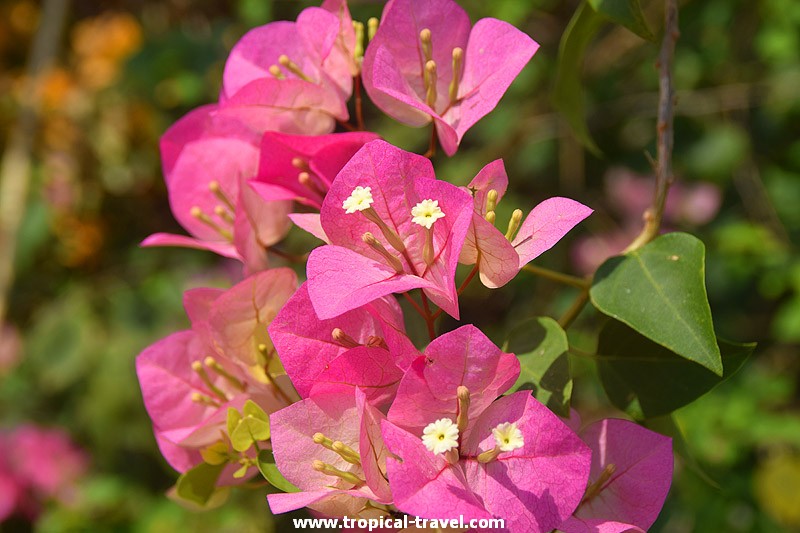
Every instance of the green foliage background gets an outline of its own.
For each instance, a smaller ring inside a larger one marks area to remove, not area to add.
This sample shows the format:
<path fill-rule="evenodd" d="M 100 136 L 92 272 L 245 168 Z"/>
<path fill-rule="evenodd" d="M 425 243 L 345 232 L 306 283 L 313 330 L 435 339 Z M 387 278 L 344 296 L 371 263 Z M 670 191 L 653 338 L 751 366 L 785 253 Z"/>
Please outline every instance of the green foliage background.
<path fill-rule="evenodd" d="M 74 1 L 57 58 L 58 70 L 46 80 L 41 126 L 36 135 L 32 184 L 16 252 L 15 275 L 7 319 L 22 335 L 20 362 L 0 372 L 0 430 L 25 422 L 62 427 L 91 455 L 91 468 L 72 507 L 50 502 L 34 525 L 19 518 L 0 525 L 1 531 L 266 531 L 287 529 L 288 517 L 270 518 L 262 489 L 237 491 L 226 506 L 201 514 L 187 510 L 163 496 L 177 477 L 158 454 L 136 381 L 133 362 L 138 351 L 162 336 L 188 325 L 180 304 L 183 291 L 194 286 L 226 286 L 237 268 L 200 251 L 137 248 L 137 243 L 155 231 L 182 232 L 171 217 L 159 166 L 157 146 L 159 134 L 190 108 L 215 100 L 226 52 L 248 28 L 275 19 L 293 19 L 308 2 L 248 0 L 233 2 L 116 0 L 112 2 Z M 710 181 L 722 189 L 723 206 L 714 220 L 701 228 L 683 227 L 706 243 L 706 282 L 717 335 L 737 342 L 759 341 L 757 352 L 732 379 L 675 413 L 674 421 L 686 437 L 671 494 L 653 531 L 788 531 L 800 529 L 800 405 L 798 393 L 800 326 L 800 80 L 800 3 L 790 0 L 689 0 L 680 2 L 680 35 L 675 56 L 675 172 L 682 182 Z M 552 104 L 559 40 L 579 3 L 554 0 L 462 1 L 474 21 L 490 15 L 513 23 L 539 42 L 542 47 L 494 112 L 472 129 L 455 157 L 436 156 L 437 175 L 463 185 L 487 162 L 502 156 L 512 183 L 497 218 L 505 221 L 516 206 L 526 210 L 548 196 L 570 195 L 598 211 L 538 263 L 570 273 L 570 246 L 576 235 L 601 235 L 620 223 L 604 195 L 604 176 L 611 167 L 624 166 L 642 174 L 651 172 L 646 153 L 655 154 L 656 46 L 619 26 L 603 25 L 589 44 L 578 76 L 584 85 L 587 127 L 603 157 L 586 152 Z M 474 283 L 462 297 L 462 318 L 485 330 L 499 345 L 511 327 L 534 315 L 561 316 L 576 292 L 523 273 L 507 288 L 493 292 Z M 19 88 L 40 8 L 31 0 L 7 0 L 0 7 L 0 147 L 5 146 L 17 115 Z M 573 403 L 587 421 L 604 416 L 624 416 L 605 398 L 591 357 L 597 322 L 589 309 L 570 330 Z M 402 127 L 367 107 L 367 125 L 401 147 L 422 152 L 428 143 L 427 131 Z M 641 2 L 649 28 L 660 35 L 662 1 Z M 363 20 L 380 12 L 375 2 L 354 1 L 353 16 Z M 309 243 L 299 232 L 291 234 L 287 247 L 300 250 Z M 85 46 L 90 36 L 103 46 Z"/>

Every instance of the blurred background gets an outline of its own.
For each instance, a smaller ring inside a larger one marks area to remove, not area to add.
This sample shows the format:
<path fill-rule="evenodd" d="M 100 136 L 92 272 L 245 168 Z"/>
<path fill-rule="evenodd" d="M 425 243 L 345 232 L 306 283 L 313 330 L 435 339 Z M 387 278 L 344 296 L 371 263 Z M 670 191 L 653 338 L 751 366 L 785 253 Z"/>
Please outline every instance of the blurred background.
<path fill-rule="evenodd" d="M 159 134 L 191 108 L 216 100 L 226 53 L 248 28 L 278 19 L 293 20 L 309 2 L 254 0 L 224 2 L 177 0 L 1 0 L 0 5 L 0 495 L 0 531 L 272 531 L 290 527 L 270 517 L 262 488 L 238 491 L 224 507 L 202 513 L 186 509 L 164 496 L 177 477 L 158 454 L 135 376 L 134 359 L 144 347 L 171 332 L 189 326 L 180 303 L 183 290 L 199 286 L 230 286 L 237 268 L 206 252 L 138 247 L 140 240 L 157 231 L 183 232 L 171 217 L 157 151 Z M 678 180 L 667 210 L 667 227 L 696 234 L 707 244 L 707 284 L 718 335 L 736 341 L 759 341 L 756 355 L 730 380 L 675 415 L 687 442 L 668 501 L 653 531 L 800 531 L 800 399 L 798 395 L 800 311 L 800 4 L 794 0 L 682 0 L 675 68 L 677 95 L 674 164 Z M 455 158 L 436 157 L 437 176 L 465 185 L 484 164 L 502 156 L 510 176 L 510 192 L 497 213 L 502 225 L 516 206 L 526 210 L 548 196 L 570 196 L 592 206 L 597 212 L 538 263 L 575 274 L 590 273 L 605 258 L 620 251 L 638 231 L 653 188 L 648 154 L 655 155 L 656 47 L 620 27 L 606 25 L 590 47 L 582 75 L 586 89 L 589 127 L 604 156 L 596 157 L 583 150 L 550 102 L 559 40 L 578 3 L 571 0 L 464 0 L 473 21 L 488 15 L 507 20 L 531 35 L 542 47 L 494 112 L 470 130 Z M 505 289 L 493 292 L 473 284 L 462 299 L 464 321 L 474 322 L 500 344 L 510 325 L 533 314 L 561 315 L 575 293 L 524 273 Z M 586 419 L 618 415 L 603 395 L 590 358 L 576 354 L 574 404 Z M 429 134 L 382 118 L 367 104 L 367 126 L 404 148 L 424 152 Z M 592 351 L 597 323 L 588 309 L 568 332 L 578 354 Z M 350 8 L 360 21 L 379 14 L 380 3 L 354 0 Z M 662 1 L 642 0 L 651 28 L 661 31 Z M 293 231 L 286 247 L 301 250 L 309 241 Z"/>

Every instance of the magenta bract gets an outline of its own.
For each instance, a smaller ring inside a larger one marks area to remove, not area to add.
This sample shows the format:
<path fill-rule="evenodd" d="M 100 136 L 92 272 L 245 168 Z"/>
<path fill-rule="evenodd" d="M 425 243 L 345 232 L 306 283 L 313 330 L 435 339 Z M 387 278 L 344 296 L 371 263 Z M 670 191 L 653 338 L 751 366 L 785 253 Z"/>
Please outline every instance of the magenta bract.
<path fill-rule="evenodd" d="M 403 378 L 395 400 L 388 414 L 388 419 L 394 424 L 415 434 L 420 434 L 427 424 L 441 418 L 448 418 L 455 420 L 457 412 L 457 387 L 466 386 L 470 393 L 469 415 L 471 419 L 477 418 L 497 397 L 507 391 L 515 383 L 521 369 L 516 355 L 503 352 L 473 325 L 465 325 L 433 340 L 426 349 L 423 356 L 416 359 Z"/>
<path fill-rule="evenodd" d="M 386 5 L 378 31 L 368 47 L 364 57 L 363 72 L 364 85 L 370 97 L 382 111 L 402 122 L 414 126 L 421 126 L 434 121 L 442 148 L 449 155 L 453 155 L 467 130 L 495 107 L 507 89 L 538 48 L 538 44 L 508 23 L 490 18 L 480 20 L 472 27 L 465 11 L 452 0 L 392 0 Z M 429 57 L 424 53 L 420 35 L 424 29 L 430 32 L 431 51 Z M 459 48 L 463 55 L 457 72 L 453 71 L 453 50 Z M 431 61 L 436 65 L 433 77 L 425 75 L 426 64 Z"/>
<path fill-rule="evenodd" d="M 291 135 L 274 132 L 266 132 L 261 141 L 261 154 L 257 176 L 249 184 L 266 200 L 270 201 L 291 199 L 316 209 L 321 207 L 322 201 L 332 182 L 340 170 L 365 143 L 377 139 L 378 135 L 368 132 L 341 133 L 318 136 Z M 306 176 L 300 177 L 303 172 L 307 175 L 308 182 L 304 183 Z"/>
<path fill-rule="evenodd" d="M 292 202 L 284 201 L 266 202 L 243 184 L 244 180 L 256 174 L 259 155 L 259 136 L 244 124 L 220 111 L 218 106 L 209 105 L 194 110 L 181 119 L 164 134 L 161 143 L 163 167 L 173 215 L 193 237 L 158 233 L 149 237 L 141 244 L 145 246 L 181 246 L 205 249 L 243 261 L 248 272 L 255 272 L 268 267 L 265 248 L 279 241 L 289 229 L 290 222 L 287 216 Z"/>
<path fill-rule="evenodd" d="M 481 280 L 485 286 L 492 288 L 501 287 L 513 279 L 522 267 L 549 249 L 576 225 L 592 213 L 591 209 L 571 199 L 558 197 L 546 199 L 535 207 L 521 223 L 517 232 L 511 241 L 492 223 L 486 220 L 488 194 L 491 189 L 497 191 L 497 203 L 504 196 L 508 180 L 502 160 L 497 160 L 484 167 L 467 187 L 473 192 L 474 212 L 468 235 L 461 253 L 460 262 L 467 264 L 478 264 Z"/>
<path fill-rule="evenodd" d="M 383 141 L 375 140 L 363 146 L 344 167 L 333 182 L 322 206 L 320 217 L 322 229 L 332 245 L 315 248 L 308 260 L 308 290 L 317 315 L 323 319 L 332 318 L 390 293 L 422 288 L 432 301 L 454 317 L 458 316 L 457 297 L 454 278 L 459 254 L 471 219 L 472 201 L 468 193 L 448 183 L 436 180 L 429 159 L 399 149 Z M 348 213 L 342 204 L 358 189 L 368 187 L 371 191 L 373 216 L 384 224 L 384 229 L 360 211 Z M 429 230 L 413 221 L 412 209 L 425 200 L 435 200 L 444 217 L 434 222 Z M 393 258 L 394 264 L 362 239 L 369 232 Z M 398 251 L 399 244 L 389 242 L 386 232 L 394 233 L 405 249 Z M 428 237 L 432 242 L 430 265 L 425 258 L 425 247 Z"/>
<path fill-rule="evenodd" d="M 591 451 L 567 426 L 525 390 L 496 400 L 475 419 L 471 418 L 465 434 L 461 437 L 460 458 L 456 464 L 449 463 L 442 454 L 435 455 L 424 446 L 419 433 L 404 431 L 388 421 L 382 424 L 384 441 L 391 454 L 387 460 L 387 472 L 395 504 L 401 511 L 429 518 L 452 518 L 461 515 L 477 518 L 500 517 L 506 519 L 506 531 L 546 532 L 554 529 L 570 515 L 580 502 L 588 477 Z M 522 447 L 509 452 L 501 452 L 496 459 L 484 464 L 477 460 L 478 454 L 492 449 L 496 445 L 492 429 L 505 422 L 516 424 L 525 440 Z"/>
<path fill-rule="evenodd" d="M 568 533 L 577 533 L 585 531 L 628 531 L 625 527 L 635 530 L 647 530 L 654 522 L 662 507 L 672 481 L 673 469 L 672 440 L 627 420 L 613 419 L 604 419 L 590 425 L 581 432 L 581 438 L 592 450 L 591 472 L 589 477 L 590 493 L 577 510 L 574 517 L 558 528 Z M 601 479 L 606 468 L 613 469 Z M 599 482 L 600 486 L 593 489 L 592 485 Z"/>

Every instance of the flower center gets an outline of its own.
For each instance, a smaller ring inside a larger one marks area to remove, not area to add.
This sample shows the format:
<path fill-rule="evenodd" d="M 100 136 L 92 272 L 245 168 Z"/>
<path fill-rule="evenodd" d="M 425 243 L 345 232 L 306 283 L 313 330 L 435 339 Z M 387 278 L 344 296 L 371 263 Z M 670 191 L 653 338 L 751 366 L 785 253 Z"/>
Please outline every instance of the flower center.
<path fill-rule="evenodd" d="M 438 205 L 438 200 L 426 199 L 414 205 L 411 211 L 412 221 L 413 222 L 430 230 L 434 222 L 441 218 L 445 217 L 445 214 Z"/>
<path fill-rule="evenodd" d="M 455 423 L 451 419 L 443 418 L 435 421 L 427 425 L 423 431 L 422 440 L 427 449 L 435 454 L 444 453 L 458 447 L 458 438 L 459 432 Z"/>
<path fill-rule="evenodd" d="M 498 425 L 492 431 L 496 443 L 500 450 L 501 451 L 506 452 L 515 450 L 524 446 L 524 439 L 522 433 L 515 423 L 504 422 Z"/>
<path fill-rule="evenodd" d="M 342 208 L 345 209 L 346 214 L 351 214 L 357 211 L 363 211 L 369 208 L 374 201 L 372 196 L 370 187 L 357 186 L 348 198 L 343 201 Z"/>

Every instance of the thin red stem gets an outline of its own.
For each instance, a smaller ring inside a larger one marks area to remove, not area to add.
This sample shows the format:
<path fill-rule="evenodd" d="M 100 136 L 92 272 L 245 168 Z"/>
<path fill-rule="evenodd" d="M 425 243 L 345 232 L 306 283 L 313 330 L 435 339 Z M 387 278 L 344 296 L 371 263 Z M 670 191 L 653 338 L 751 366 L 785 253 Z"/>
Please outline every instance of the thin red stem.
<path fill-rule="evenodd" d="M 427 297 L 422 289 L 420 289 L 420 293 L 425 313 L 424 317 L 426 321 L 427 326 L 429 335 L 431 340 L 434 340 L 436 337 L 434 325 L 435 318 L 431 311 L 429 302 Z"/>
<path fill-rule="evenodd" d="M 425 312 L 423 310 L 411 296 L 407 293 L 403 293 L 403 295 L 406 299 L 415 309 L 423 318 L 426 318 Z"/>
<path fill-rule="evenodd" d="M 363 116 L 363 109 L 362 86 L 361 76 L 359 75 L 354 78 L 355 108 L 355 112 L 356 116 L 357 126 L 359 130 L 364 130 L 365 126 Z"/>
<path fill-rule="evenodd" d="M 431 133 L 428 151 L 424 155 L 424 157 L 431 158 L 436 154 L 437 139 L 435 123 L 431 123 Z"/>

